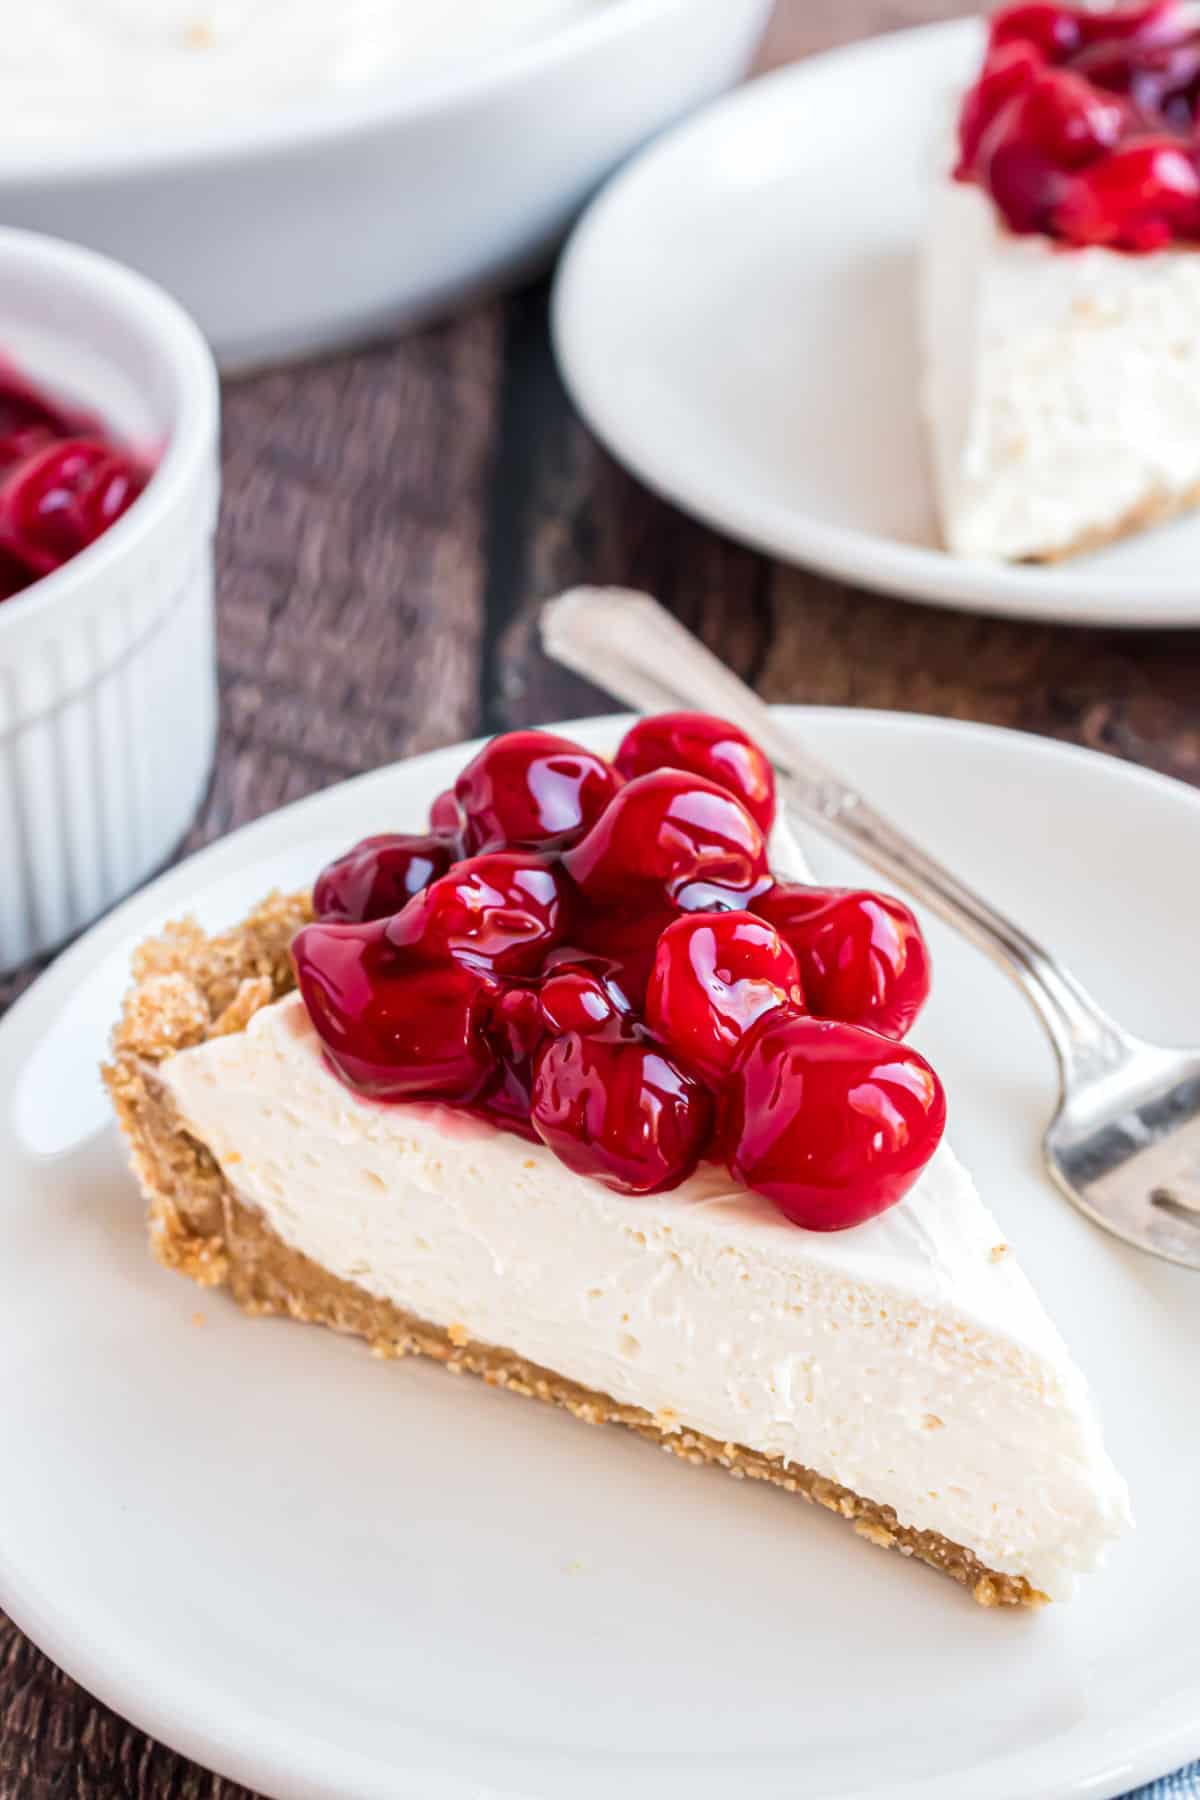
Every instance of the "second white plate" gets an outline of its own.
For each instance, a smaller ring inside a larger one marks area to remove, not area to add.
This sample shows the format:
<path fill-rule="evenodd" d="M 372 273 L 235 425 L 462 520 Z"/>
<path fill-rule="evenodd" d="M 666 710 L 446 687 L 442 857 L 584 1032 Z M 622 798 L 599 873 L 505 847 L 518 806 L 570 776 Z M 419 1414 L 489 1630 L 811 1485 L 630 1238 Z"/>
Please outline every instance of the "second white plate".
<path fill-rule="evenodd" d="M 307 1327 L 253 1319 L 157 1266 L 147 1252 L 141 1206 L 95 1073 L 138 939 L 189 906 L 209 927 L 230 922 L 272 886 L 305 883 L 323 860 L 368 830 L 416 825 L 467 754 L 461 747 L 372 774 L 262 820 L 168 874 L 64 955 L 0 1027 L 0 1605 L 79 1680 L 149 1731 L 254 1788 L 292 1800 L 793 1800 L 1103 1800 L 1200 1752 L 1200 1684 L 1195 1643 L 1200 1577 L 1181 1545 L 1200 1506 L 1195 1370 L 1200 1366 L 1198 1278 L 1144 1258 L 1091 1227 L 1047 1185 L 1036 1144 L 1053 1099 L 1052 1059 L 1029 1009 L 989 962 L 932 921 L 937 980 L 917 1037 L 946 1078 L 956 1142 L 1095 1387 L 1113 1456 L 1129 1477 L 1139 1527 L 1069 1604 L 1018 1617 L 983 1612 L 948 1582 L 864 1544 L 841 1523 L 784 1495 L 681 1466 L 624 1433 L 595 1430 L 419 1363 L 380 1364 L 355 1345 Z M 1112 760 L 1021 735 L 915 717 L 811 711 L 791 715 L 806 739 L 931 848 L 1058 948 L 1129 1026 L 1165 1040 L 1193 1037 L 1198 1004 L 1193 889 L 1200 853 L 1200 795 Z M 611 747 L 620 728 L 596 721 L 570 732 Z M 813 843 L 819 873 L 844 879 L 847 862 Z"/>
<path fill-rule="evenodd" d="M 560 365 L 576 404 L 601 438 L 648 485 L 704 520 L 767 552 L 879 590 L 945 605 L 1076 623 L 1184 625 L 1200 622 L 1200 515 L 1051 569 L 956 560 L 940 549 L 918 409 L 915 303 L 915 252 L 934 184 L 946 162 L 953 105 L 980 52 L 980 27 L 971 20 L 893 35 L 809 61 L 752 84 L 653 145 L 605 189 L 574 233 L 557 278 L 553 324 Z"/>

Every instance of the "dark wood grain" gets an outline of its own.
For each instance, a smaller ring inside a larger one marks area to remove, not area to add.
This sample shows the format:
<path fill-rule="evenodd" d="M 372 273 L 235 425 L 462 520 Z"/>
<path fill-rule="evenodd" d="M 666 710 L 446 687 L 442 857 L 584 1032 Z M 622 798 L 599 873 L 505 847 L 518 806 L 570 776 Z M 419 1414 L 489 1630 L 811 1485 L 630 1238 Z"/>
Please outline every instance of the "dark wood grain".
<path fill-rule="evenodd" d="M 401 344 L 301 370 L 288 369 L 230 386 L 225 396 L 224 497 L 220 535 L 219 651 L 222 680 L 222 736 L 216 779 L 191 841 L 200 843 L 285 802 L 361 770 L 472 732 L 477 727 L 487 501 L 500 383 L 502 309 L 498 303 L 459 322 L 413 336 Z"/>
<path fill-rule="evenodd" d="M 763 559 L 692 522 L 654 498 L 614 464 L 573 414 L 554 368 L 546 328 L 547 293 L 543 286 L 522 296 L 510 310 L 507 368 L 511 398 L 503 416 L 502 451 L 505 504 L 494 525 L 489 590 L 491 653 L 485 666 L 485 716 L 496 729 L 613 708 L 612 700 L 547 662 L 536 643 L 535 619 L 542 598 L 579 581 L 622 582 L 651 589 L 722 653 L 739 672 L 753 678 L 768 649 L 769 623 L 763 603 L 768 570 Z"/>
<path fill-rule="evenodd" d="M 223 724 L 216 776 L 188 844 L 196 846 L 297 796 L 403 754 L 482 730 L 576 715 L 610 703 L 542 658 L 532 628 L 538 599 L 580 579 L 648 586 L 769 697 L 904 708 L 1010 724 L 1074 740 L 1200 783 L 1200 634 L 1081 632 L 960 615 L 871 597 L 806 571 L 784 569 L 682 517 L 619 470 L 573 415 L 549 356 L 545 284 L 393 346 L 239 382 L 225 392 L 225 500 L 220 540 L 219 633 Z M 131 1728 L 66 1678 L 0 1614 L 0 1800 L 249 1800 L 245 1790 L 207 1773 Z M 954 0 L 781 0 L 760 61 L 763 68 L 865 34 L 971 11 Z M 32 969 L 0 984 L 0 1008 L 33 977 Z"/>

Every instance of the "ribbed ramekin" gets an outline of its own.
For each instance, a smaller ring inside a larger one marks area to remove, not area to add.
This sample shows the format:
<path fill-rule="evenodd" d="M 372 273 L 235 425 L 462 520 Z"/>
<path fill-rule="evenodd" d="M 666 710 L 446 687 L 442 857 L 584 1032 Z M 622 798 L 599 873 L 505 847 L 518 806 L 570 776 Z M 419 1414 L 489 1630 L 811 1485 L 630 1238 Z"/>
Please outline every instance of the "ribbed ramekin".
<path fill-rule="evenodd" d="M 149 875 L 180 841 L 199 804 L 212 763 L 216 721 L 212 551 L 218 493 L 218 388 L 213 360 L 197 327 L 165 292 L 105 257 L 35 234 L 0 229 L 0 350 L 48 390 L 92 409 L 134 445 L 154 450 L 161 459 L 143 496 L 105 535 L 72 561 L 0 607 L 0 969 L 8 970 L 67 939 Z"/>

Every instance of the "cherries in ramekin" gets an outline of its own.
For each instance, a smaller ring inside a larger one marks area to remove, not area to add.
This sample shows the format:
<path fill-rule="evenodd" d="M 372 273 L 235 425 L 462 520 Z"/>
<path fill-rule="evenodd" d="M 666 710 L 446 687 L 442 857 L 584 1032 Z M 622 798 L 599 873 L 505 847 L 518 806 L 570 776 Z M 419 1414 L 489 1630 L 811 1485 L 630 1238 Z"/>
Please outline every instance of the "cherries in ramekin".
<path fill-rule="evenodd" d="M 943 1130 L 946 1103 L 936 1075 L 917 1053 L 900 1044 L 929 991 L 928 953 L 910 909 L 888 895 L 774 882 L 764 844 L 775 802 L 767 759 L 737 728 L 705 715 L 674 714 L 638 721 L 612 761 L 550 733 L 516 732 L 491 740 L 433 806 L 429 832 L 368 837 L 320 873 L 313 893 L 317 921 L 299 933 L 292 948 L 300 991 L 334 1069 L 351 1087 L 378 1100 L 440 1099 L 546 1144 L 571 1170 L 633 1195 L 675 1188 L 704 1161 L 726 1162 L 736 1180 L 768 1197 L 794 1224 L 825 1231 L 856 1225 L 900 1200 L 933 1153 Z"/>
<path fill-rule="evenodd" d="M 1103 245 L 1134 253 L 1150 252 L 1177 241 L 1200 241 L 1200 136 L 1196 125 L 1200 90 L 1200 23 L 1188 0 L 1160 0 L 1105 9 L 1023 0 L 993 15 L 983 70 L 964 100 L 960 116 L 958 179 L 978 182 L 989 191 L 1008 227 L 1019 233 L 1042 233 L 1074 245 Z"/>
<path fill-rule="evenodd" d="M 116 440 L 97 419 L 54 402 L 0 357 L 0 601 L 12 597 L 72 559 L 104 533 L 137 499 L 150 479 L 150 467 Z"/>

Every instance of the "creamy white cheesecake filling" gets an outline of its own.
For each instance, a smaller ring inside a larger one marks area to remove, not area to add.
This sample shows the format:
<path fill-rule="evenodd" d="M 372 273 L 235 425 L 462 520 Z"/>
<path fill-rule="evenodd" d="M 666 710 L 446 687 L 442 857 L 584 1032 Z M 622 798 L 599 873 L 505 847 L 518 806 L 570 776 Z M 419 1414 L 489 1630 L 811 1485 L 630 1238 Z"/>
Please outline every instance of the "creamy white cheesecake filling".
<path fill-rule="evenodd" d="M 440 1327 L 455 1326 L 678 1426 L 804 1465 L 895 1511 L 903 1524 L 940 1533 L 975 1552 L 987 1565 L 1061 1597 L 1129 1521 L 1125 1487 L 1105 1453 L 1084 1381 L 958 1161 L 942 1148 L 908 1199 L 877 1220 L 845 1234 L 806 1233 L 711 1167 L 671 1194 L 632 1199 L 574 1175 L 547 1150 L 436 1105 L 379 1106 L 352 1093 L 330 1072 L 298 995 L 258 1012 L 245 1031 L 176 1054 L 160 1071 L 186 1126 L 214 1152 L 233 1190 L 287 1242 L 331 1273 Z"/>
<path fill-rule="evenodd" d="M 939 190 L 925 237 L 920 286 L 924 403 L 946 548 L 965 557 L 1016 559 L 1067 551 L 1092 534 L 1112 531 L 1140 512 L 1178 501 L 1200 482 L 1200 251 L 1187 247 L 1145 255 L 1063 246 L 1047 238 L 1018 236 L 1006 229 L 989 195 L 980 187 L 947 180 Z"/>

